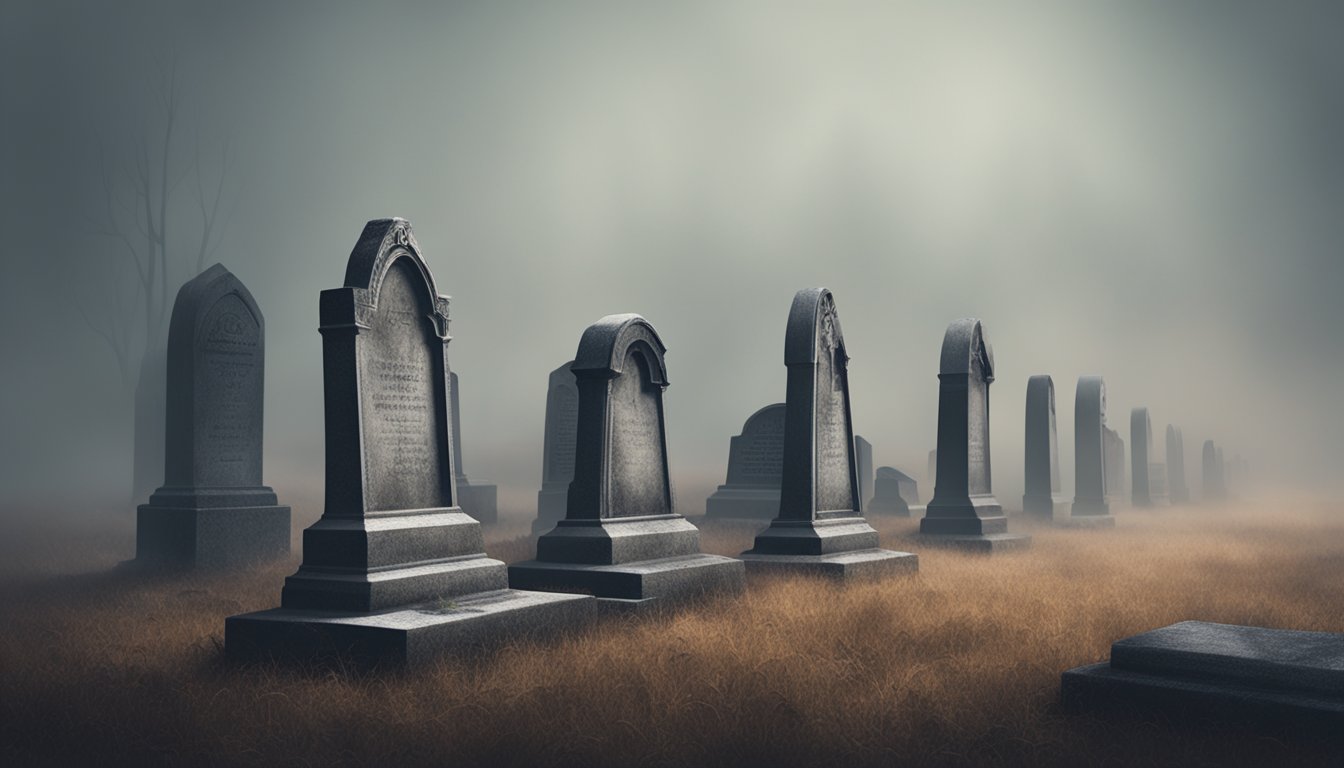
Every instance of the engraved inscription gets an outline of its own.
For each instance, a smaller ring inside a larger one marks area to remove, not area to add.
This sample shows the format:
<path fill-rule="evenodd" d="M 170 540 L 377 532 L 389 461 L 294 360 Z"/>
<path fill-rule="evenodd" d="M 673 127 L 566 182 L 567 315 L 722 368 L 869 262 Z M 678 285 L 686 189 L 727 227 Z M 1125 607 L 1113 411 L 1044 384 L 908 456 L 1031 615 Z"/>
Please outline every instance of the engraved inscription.
<path fill-rule="evenodd" d="M 668 482 L 661 410 L 661 389 L 652 383 L 649 365 L 642 352 L 633 349 L 627 352 L 622 374 L 612 381 L 610 401 L 610 455 L 609 508 L 611 517 L 671 514 L 672 510 Z"/>
<path fill-rule="evenodd" d="M 817 512 L 856 510 L 852 465 L 854 449 L 851 430 L 847 417 L 847 386 L 845 368 L 847 364 L 835 333 L 833 306 L 828 303 L 824 310 L 815 382 L 816 423 L 815 430 L 815 500 Z"/>
<path fill-rule="evenodd" d="M 548 426 L 550 431 L 548 438 L 550 442 L 549 461 L 545 480 L 551 482 L 570 482 L 574 474 L 578 416 L 578 394 L 576 388 L 569 386 L 558 386 L 552 393 L 554 409 Z"/>
<path fill-rule="evenodd" d="M 970 495 L 982 495 L 991 493 L 990 464 L 988 438 L 988 400 L 987 383 L 973 378 L 968 383 L 967 462 L 967 490 Z"/>
<path fill-rule="evenodd" d="M 728 476 L 729 484 L 747 484 L 780 487 L 782 476 L 785 414 L 787 409 L 781 405 L 776 405 L 759 412 L 745 425 L 742 434 L 733 441 Z"/>
<path fill-rule="evenodd" d="M 194 482 L 199 485 L 240 486 L 261 484 L 263 369 L 263 351 L 260 328 L 245 304 L 236 294 L 228 293 L 208 309 L 201 327 L 195 359 L 194 438 L 196 442 L 193 459 Z"/>

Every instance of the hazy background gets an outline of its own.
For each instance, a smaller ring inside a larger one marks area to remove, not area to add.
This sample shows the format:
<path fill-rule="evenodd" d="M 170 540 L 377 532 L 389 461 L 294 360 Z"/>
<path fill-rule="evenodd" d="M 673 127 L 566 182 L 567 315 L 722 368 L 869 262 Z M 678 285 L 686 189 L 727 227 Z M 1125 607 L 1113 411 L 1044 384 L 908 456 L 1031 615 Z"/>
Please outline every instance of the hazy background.
<path fill-rule="evenodd" d="M 1183 426 L 1192 488 L 1198 495 L 1199 445 L 1208 436 L 1247 458 L 1257 479 L 1336 488 L 1344 442 L 1340 391 L 1344 221 L 1344 13 L 1328 4 L 1138 3 L 985 4 L 494 2 L 439 8 L 440 4 L 7 2 L 0 4 L 0 223 L 4 231 L 0 316 L 0 501 L 127 506 L 131 461 L 131 382 L 79 312 L 111 320 L 118 249 L 88 224 L 103 202 L 99 158 L 123 169 L 137 141 L 163 130 L 154 84 L 175 67 L 180 111 L 173 165 L 188 170 L 198 146 L 207 183 L 229 141 L 225 205 L 232 213 L 216 256 L 250 287 L 267 318 L 266 481 L 284 495 L 320 484 L 323 458 L 317 293 L 342 283 L 346 258 L 365 220 L 396 215 L 410 219 L 441 289 L 453 296 L 451 364 L 461 377 L 465 463 L 470 478 L 500 483 L 502 511 L 534 515 L 547 372 L 572 357 L 583 327 L 609 312 L 641 312 L 669 344 L 668 435 L 681 512 L 696 514 L 725 471 L 729 439 L 753 410 L 784 397 L 783 332 L 792 293 L 803 286 L 833 289 L 852 359 L 851 391 L 857 430 L 874 443 L 876 464 L 894 464 L 919 477 L 935 440 L 938 350 L 948 321 L 980 316 L 998 356 L 992 410 L 995 492 L 1007 506 L 1020 503 L 1023 402 L 1028 376 L 1048 372 L 1056 380 L 1064 492 L 1072 493 L 1073 386 L 1080 373 L 1106 376 L 1110 422 L 1129 442 L 1128 409 L 1149 406 L 1161 457 L 1166 423 Z M 188 174 L 170 212 L 173 290 L 192 275 L 198 227 Z"/>

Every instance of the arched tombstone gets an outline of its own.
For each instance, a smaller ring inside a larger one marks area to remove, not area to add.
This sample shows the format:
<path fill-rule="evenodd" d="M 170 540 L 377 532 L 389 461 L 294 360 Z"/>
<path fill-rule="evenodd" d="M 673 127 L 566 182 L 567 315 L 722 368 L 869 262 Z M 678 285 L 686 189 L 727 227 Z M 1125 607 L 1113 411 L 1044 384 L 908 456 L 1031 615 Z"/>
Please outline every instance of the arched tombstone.
<path fill-rule="evenodd" d="M 459 376 L 455 371 L 450 373 L 451 410 L 453 415 L 452 430 L 458 504 L 464 512 L 486 525 L 492 525 L 498 521 L 497 501 L 497 486 L 491 483 L 471 482 L 465 472 L 462 446 L 460 394 Z"/>
<path fill-rule="evenodd" d="M 1166 461 L 1168 481 L 1169 497 L 1172 504 L 1184 504 L 1189 502 L 1189 491 L 1185 472 L 1183 438 L 1181 431 L 1173 425 L 1168 425 L 1166 432 Z"/>
<path fill-rule="evenodd" d="M 1110 527 L 1114 525 L 1107 498 L 1107 475 L 1109 470 L 1107 459 L 1106 397 L 1104 379 L 1099 376 L 1083 376 L 1078 379 L 1075 398 L 1075 495 L 1069 518 L 1060 523 L 1080 527 Z"/>
<path fill-rule="evenodd" d="M 579 398 L 576 381 L 571 369 L 572 360 L 551 371 L 548 380 L 544 430 L 542 486 L 538 493 L 538 513 L 532 527 L 532 535 L 536 536 L 549 530 L 565 517 L 569 485 L 574 473 Z"/>
<path fill-rule="evenodd" d="M 509 566 L 509 581 L 515 588 L 592 594 L 602 599 L 604 608 L 636 608 L 694 597 L 711 592 L 738 592 L 744 586 L 744 569 L 738 560 L 700 553 L 698 529 L 675 511 L 666 445 L 663 392 L 668 384 L 664 345 L 652 326 L 637 314 L 606 316 L 584 331 L 571 369 L 578 385 L 579 405 L 574 475 L 569 487 L 566 517 L 537 541 L 537 559 Z"/>
<path fill-rule="evenodd" d="M 1064 501 L 1055 498 L 1060 489 L 1058 445 L 1056 422 L 1055 392 L 1052 378 L 1048 375 L 1036 375 L 1029 378 L 1026 395 L 1025 424 L 1024 485 L 1023 509 L 1025 513 L 1050 522 L 1063 508 Z"/>
<path fill-rule="evenodd" d="M 762 408 L 751 415 L 743 425 L 741 434 L 731 437 L 726 481 L 706 500 L 706 518 L 739 518 L 769 520 L 778 512 L 783 459 L 785 403 L 776 403 Z"/>
<path fill-rule="evenodd" d="M 182 286 L 173 305 L 167 348 L 163 483 L 138 510 L 136 566 L 235 568 L 288 553 L 290 544 L 290 507 L 278 505 L 274 491 L 262 484 L 262 457 L 265 343 L 264 318 L 247 288 L 222 265 L 216 264 Z"/>
<path fill-rule="evenodd" d="M 359 664 L 420 665 L 442 654 L 511 637 L 573 626 L 593 619 L 595 603 L 586 597 L 510 591 L 504 563 L 485 556 L 480 523 L 458 507 L 451 426 L 448 297 L 441 295 L 408 223 L 400 218 L 369 221 L 349 257 L 343 287 L 321 292 L 320 311 L 323 352 L 326 477 L 325 507 L 321 519 L 304 531 L 303 564 L 284 584 L 280 608 L 232 617 L 226 621 L 226 653 L 237 659 L 307 660 L 340 654 Z"/>
<path fill-rule="evenodd" d="M 1132 408 L 1130 421 L 1131 441 L 1131 503 L 1137 507 L 1150 507 L 1155 505 L 1150 469 L 1150 460 L 1153 442 L 1150 417 L 1147 407 Z"/>
<path fill-rule="evenodd" d="M 921 523 L 923 541 L 984 552 L 1025 548 L 1030 545 L 1030 536 L 1007 533 L 1007 520 L 992 492 L 989 407 L 989 387 L 994 379 L 994 361 L 992 348 L 986 340 L 981 322 L 974 318 L 964 318 L 949 325 L 942 344 L 939 379 L 937 478 L 933 498 Z"/>
<path fill-rule="evenodd" d="M 800 572 L 841 579 L 874 578 L 918 570 L 917 555 L 880 549 L 877 532 L 863 519 L 858 460 L 852 424 L 847 371 L 848 357 L 833 295 L 825 287 L 799 290 L 792 300 L 786 331 L 784 355 L 787 372 L 782 481 L 778 515 L 741 557 L 752 572 Z"/>

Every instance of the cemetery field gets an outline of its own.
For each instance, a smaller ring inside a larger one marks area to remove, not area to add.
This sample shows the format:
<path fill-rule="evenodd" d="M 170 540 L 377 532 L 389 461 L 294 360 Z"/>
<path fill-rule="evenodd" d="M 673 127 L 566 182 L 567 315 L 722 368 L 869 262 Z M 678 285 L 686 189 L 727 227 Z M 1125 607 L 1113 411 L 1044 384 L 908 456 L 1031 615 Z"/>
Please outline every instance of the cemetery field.
<path fill-rule="evenodd" d="M 1055 530 L 1012 518 L 1012 530 L 1035 535 L 1033 550 L 990 558 L 922 548 L 911 538 L 917 522 L 877 519 L 886 547 L 920 553 L 920 573 L 915 577 L 843 588 L 800 578 L 750 582 L 747 594 L 668 614 L 605 621 L 579 633 L 545 642 L 519 642 L 482 658 L 450 661 L 412 675 L 228 666 L 221 657 L 225 616 L 276 606 L 281 582 L 297 567 L 298 557 L 241 575 L 149 579 L 109 569 L 133 550 L 133 520 L 107 529 L 22 524 L 0 546 L 0 764 L 502 765 L 762 764 L 1339 765 L 1339 747 L 1235 730 L 1065 714 L 1057 705 L 1061 671 L 1107 658 L 1112 640 L 1187 619 L 1344 633 L 1344 510 L 1307 502 L 1119 511 L 1113 531 Z M 750 545 L 755 525 L 709 525 L 703 530 L 705 551 L 734 555 Z M 488 536 L 489 554 L 512 562 L 532 555 L 522 524 Z M 314 519 L 321 507 L 294 498 L 296 531 Z"/>

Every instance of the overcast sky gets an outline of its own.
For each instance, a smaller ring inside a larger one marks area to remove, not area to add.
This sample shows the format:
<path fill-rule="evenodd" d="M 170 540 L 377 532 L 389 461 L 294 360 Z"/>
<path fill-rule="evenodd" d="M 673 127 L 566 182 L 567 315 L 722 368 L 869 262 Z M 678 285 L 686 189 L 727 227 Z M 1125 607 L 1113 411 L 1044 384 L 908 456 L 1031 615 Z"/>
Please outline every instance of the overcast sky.
<path fill-rule="evenodd" d="M 920 475 L 935 440 L 938 349 L 949 321 L 979 316 L 996 351 L 999 379 L 991 388 L 995 489 L 1006 504 L 1020 501 L 1023 404 L 1028 376 L 1047 372 L 1056 380 L 1064 492 L 1073 492 L 1073 393 L 1079 374 L 1106 377 L 1110 422 L 1127 439 L 1130 407 L 1148 406 L 1159 438 L 1169 421 L 1182 425 L 1196 492 L 1200 443 L 1209 436 L 1247 458 L 1260 478 L 1337 486 L 1344 439 L 1339 392 L 1344 258 L 1344 14 L 1330 4 L 1140 3 L 537 3 L 413 4 L 10 2 L 0 7 L 0 217 L 4 230 L 1 492 L 9 500 L 99 493 L 129 481 L 129 395 L 112 356 L 80 314 L 109 318 L 117 310 L 96 291 L 116 252 L 87 225 L 103 194 L 97 161 L 162 128 L 151 83 L 175 66 L 181 109 L 177 165 L 202 147 L 208 173 L 228 139 L 231 219 L 216 257 L 249 285 L 267 318 L 266 481 L 281 492 L 320 482 L 323 461 L 318 291 L 341 285 L 347 256 L 366 219 L 409 218 L 440 287 L 453 296 L 450 364 L 460 374 L 465 463 L 471 478 L 499 482 L 505 507 L 530 513 L 539 483 L 546 374 L 572 356 L 584 326 L 611 312 L 642 313 L 668 343 L 668 431 L 681 511 L 694 514 L 724 473 L 729 439 L 756 408 L 784 398 L 783 330 L 793 292 L 817 284 L 833 289 L 849 347 L 855 425 L 874 444 L 876 460 Z M 187 180 L 174 212 L 175 285 L 188 279 L 197 230 Z"/>

